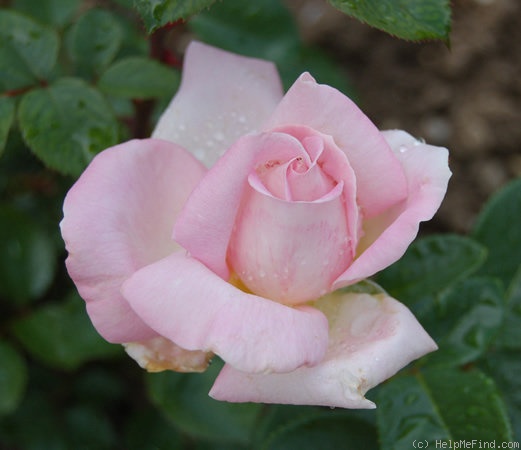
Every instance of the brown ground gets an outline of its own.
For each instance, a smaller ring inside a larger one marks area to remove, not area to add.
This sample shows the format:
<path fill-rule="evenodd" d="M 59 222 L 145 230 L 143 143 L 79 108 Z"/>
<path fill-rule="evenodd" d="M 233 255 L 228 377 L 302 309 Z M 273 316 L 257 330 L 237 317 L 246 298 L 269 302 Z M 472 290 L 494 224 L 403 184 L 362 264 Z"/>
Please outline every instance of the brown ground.
<path fill-rule="evenodd" d="M 450 50 L 442 43 L 410 43 L 389 36 L 347 17 L 333 9 L 323 0 L 301 0 L 287 2 L 296 12 L 304 39 L 318 44 L 344 65 L 353 84 L 359 93 L 364 112 L 381 128 L 401 128 L 418 137 L 423 137 L 429 143 L 448 147 L 451 152 L 451 167 L 453 174 L 446 199 L 433 224 L 438 231 L 466 232 L 471 228 L 474 218 L 487 198 L 510 179 L 521 175 L 521 0 L 453 0 L 453 21 Z"/>

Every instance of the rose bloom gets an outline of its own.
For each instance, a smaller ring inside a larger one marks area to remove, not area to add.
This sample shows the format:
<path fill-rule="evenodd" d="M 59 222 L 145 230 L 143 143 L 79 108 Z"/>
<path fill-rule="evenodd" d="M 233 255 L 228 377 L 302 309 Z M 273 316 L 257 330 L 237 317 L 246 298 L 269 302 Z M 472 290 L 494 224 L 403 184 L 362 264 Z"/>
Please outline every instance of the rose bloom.
<path fill-rule="evenodd" d="M 147 370 L 203 371 L 214 354 L 226 362 L 209 393 L 215 400 L 322 405 L 352 408 L 375 407 L 363 394 L 413 360 L 437 348 L 407 307 L 383 293 L 376 294 L 335 291 L 372 275 L 399 259 L 417 234 L 419 222 L 430 219 L 442 202 L 450 175 L 447 150 L 425 144 L 402 131 L 379 131 L 351 100 L 332 87 L 319 84 L 307 73 L 302 74 L 284 96 L 274 64 L 232 54 L 195 42 L 188 46 L 180 89 L 160 119 L 151 139 L 133 140 L 108 149 L 98 154 L 66 196 L 61 230 L 68 251 L 67 268 L 87 306 L 88 314 L 99 333 L 110 342 L 123 344 L 128 354 Z"/>

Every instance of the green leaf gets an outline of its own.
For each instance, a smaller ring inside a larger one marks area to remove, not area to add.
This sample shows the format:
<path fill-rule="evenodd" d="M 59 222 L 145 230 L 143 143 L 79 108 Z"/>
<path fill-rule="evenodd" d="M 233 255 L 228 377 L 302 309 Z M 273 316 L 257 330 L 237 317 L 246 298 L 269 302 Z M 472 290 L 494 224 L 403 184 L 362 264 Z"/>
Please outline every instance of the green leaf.
<path fill-rule="evenodd" d="M 456 284 L 438 298 L 432 315 L 423 321 L 424 326 L 439 345 L 439 350 L 426 357 L 427 364 L 436 365 L 462 365 L 476 360 L 486 352 L 499 332 L 503 318 L 503 294 L 500 283 L 493 279 L 477 279 L 465 280 Z"/>
<path fill-rule="evenodd" d="M 457 281 L 466 277 L 475 271 L 483 262 L 486 256 L 486 251 L 481 245 L 468 238 L 455 235 L 439 235 L 423 238 L 413 243 L 402 258 L 377 276 L 376 281 L 394 297 L 405 303 L 421 316 L 421 302 L 427 297 L 438 294 Z"/>
<path fill-rule="evenodd" d="M 76 368 L 88 361 L 100 358 L 112 357 L 122 352 L 120 346 L 109 344 L 100 337 L 93 327 L 85 311 L 84 302 L 75 294 L 62 303 L 56 303 L 44 306 L 27 316 L 13 321 L 12 330 L 16 337 L 33 356 L 47 365 L 60 369 L 71 370 Z"/>
<path fill-rule="evenodd" d="M 481 269 L 481 273 L 491 276 L 497 276 L 508 286 L 512 278 L 517 271 L 521 264 L 521 234 L 518 220 L 521 216 L 521 179 L 512 182 L 491 198 L 485 206 L 477 219 L 472 235 L 477 241 L 488 248 L 488 257 Z"/>
<path fill-rule="evenodd" d="M 332 5 L 344 13 L 354 17 L 361 21 L 395 36 L 409 40 L 441 39 L 447 42 L 449 38 L 451 15 L 450 4 L 449 0 L 329 0 Z"/>
<path fill-rule="evenodd" d="M 51 72 L 55 65 L 58 53 L 59 41 L 57 33 L 52 29 L 42 25 L 27 17 L 16 12 L 0 8 L 0 92 L 8 90 L 15 90 L 36 85 L 43 81 Z"/>
<path fill-rule="evenodd" d="M 4 342 L 0 342 L 0 416 L 6 414 L 10 413 L 17 408 L 23 397 L 27 382 L 27 368 L 24 360 L 16 350 L 10 345 Z"/>
<path fill-rule="evenodd" d="M 493 377 L 502 393 L 510 415 L 515 437 L 515 441 L 521 441 L 521 376 L 521 360 L 519 351 L 501 351 L 496 353 L 488 355 L 483 365 L 487 373 Z"/>
<path fill-rule="evenodd" d="M 382 450 L 390 450 L 410 448 L 439 448 L 441 444 L 449 448 L 449 441 L 471 440 L 491 441 L 495 440 L 505 442 L 513 440 L 505 406 L 493 381 L 478 370 L 464 372 L 453 369 L 438 368 L 411 375 L 396 377 L 381 387 L 378 403 L 377 414 L 381 445 Z M 424 447 L 413 444 L 420 442 Z"/>
<path fill-rule="evenodd" d="M 284 450 L 288 449 L 311 450 L 361 449 L 368 450 L 378 449 L 375 426 L 359 418 L 352 411 L 340 410 L 334 411 L 322 408 L 282 407 L 292 412 L 292 416 L 284 417 L 276 413 L 281 407 L 275 406 L 271 409 L 276 412 L 269 418 L 270 423 L 265 436 L 256 448 L 264 450 Z"/>
<path fill-rule="evenodd" d="M 503 348 L 513 350 L 521 350 L 521 268 L 520 268 L 514 278 L 507 292 L 507 303 L 504 323 L 497 341 L 497 345 Z"/>
<path fill-rule="evenodd" d="M 96 153 L 117 143 L 118 139 L 118 124 L 107 102 L 100 92 L 78 79 L 68 78 L 59 80 L 51 86 L 26 93 L 19 106 L 18 117 L 24 140 L 34 153 L 48 166 L 66 174 L 79 175 Z"/>
<path fill-rule="evenodd" d="M 55 249 L 49 237 L 32 218 L 6 205 L 0 205 L 0 297 L 19 303 L 23 303 L 40 297 L 47 289 L 52 281 L 56 267 L 56 258 Z"/>
<path fill-rule="evenodd" d="M 13 122 L 15 113 L 15 106 L 14 102 L 11 98 L 7 97 L 0 97 L 0 157 L 4 150 L 6 143 L 9 131 Z"/>
<path fill-rule="evenodd" d="M 123 31 L 118 21 L 112 14 L 105 10 L 94 8 L 84 13 L 72 27 L 66 38 L 67 49 L 71 59 L 76 66 L 77 73 L 90 76 L 98 74 L 106 68 L 113 60 L 121 46 L 123 37 Z"/>
<path fill-rule="evenodd" d="M 292 15 L 280 0 L 259 0 L 255 2 L 244 2 L 240 0 L 228 0 L 216 4 L 208 11 L 202 13 L 191 19 L 188 25 L 195 32 L 199 39 L 214 46 L 243 55 L 265 59 L 276 63 L 282 78 L 285 88 L 289 88 L 301 73 L 308 71 L 322 83 L 327 83 L 348 94 L 352 90 L 347 82 L 347 78 L 333 62 L 318 50 L 304 46 L 301 42 L 297 27 Z"/>
<path fill-rule="evenodd" d="M 77 10 L 82 0 L 14 0 L 13 8 L 30 16 L 31 16 L 39 21 L 50 25 L 63 26 L 68 22 Z"/>
<path fill-rule="evenodd" d="M 111 66 L 101 77 L 98 84 L 99 88 L 107 94 L 126 98 L 139 99 L 155 97 L 171 97 L 175 92 L 179 84 L 179 74 L 172 69 L 153 60 L 143 57 L 133 57 L 120 60 Z"/>
<path fill-rule="evenodd" d="M 209 7 L 217 0 L 134 0 L 134 5 L 141 16 L 149 33 L 151 33 L 158 28 L 172 22 L 182 19 L 186 19 L 198 13 L 204 9 Z"/>
<path fill-rule="evenodd" d="M 209 397 L 208 393 L 218 373 L 222 367 L 222 362 L 214 360 L 208 370 L 201 374 L 186 374 L 170 372 L 164 372 L 156 374 L 148 374 L 146 379 L 149 393 L 154 403 L 171 419 L 178 429 L 189 434 L 202 439 L 232 443 L 246 444 L 249 440 L 255 420 L 261 409 L 259 404 L 236 404 L 216 401 Z"/>

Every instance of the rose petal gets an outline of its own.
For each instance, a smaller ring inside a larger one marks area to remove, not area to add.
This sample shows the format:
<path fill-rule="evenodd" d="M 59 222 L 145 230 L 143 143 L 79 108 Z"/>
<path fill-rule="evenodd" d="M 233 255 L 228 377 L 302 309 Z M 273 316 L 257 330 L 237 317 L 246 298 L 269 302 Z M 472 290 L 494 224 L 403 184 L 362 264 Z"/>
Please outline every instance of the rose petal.
<path fill-rule="evenodd" d="M 282 97 L 282 87 L 275 65 L 269 62 L 237 55 L 193 41 L 186 50 L 181 87 L 160 119 L 152 136 L 177 143 L 190 151 L 208 167 L 212 166 L 228 147 L 239 137 L 255 130 L 268 118 Z"/>
<path fill-rule="evenodd" d="M 317 84 L 311 75 L 303 73 L 286 94 L 275 111 L 264 126 L 265 130 L 283 126 L 296 124 L 310 127 L 322 133 L 331 135 L 336 143 L 346 154 L 357 176 L 357 190 L 359 204 L 365 217 L 371 217 L 378 214 L 405 198 L 407 191 L 406 179 L 399 164 L 382 135 L 375 126 L 349 98 L 330 86 Z"/>
<path fill-rule="evenodd" d="M 64 203 L 64 218 L 61 223 L 62 234 L 69 254 L 66 264 L 70 275 L 87 304 L 87 309 L 92 321 L 100 334 L 109 341 L 118 343 L 147 339 L 156 335 L 130 308 L 119 292 L 122 282 L 136 270 L 165 256 L 178 247 L 171 239 L 171 231 L 177 214 L 184 204 L 187 197 L 206 170 L 194 157 L 176 145 L 160 140 L 135 140 L 111 148 L 99 154 L 92 162 L 69 192 Z"/>
<path fill-rule="evenodd" d="M 141 367 L 149 372 L 158 372 L 166 370 L 172 370 L 178 372 L 201 372 L 205 371 L 213 354 L 200 351 L 189 351 L 182 348 L 161 336 L 158 336 L 146 341 L 127 343 L 123 344 L 124 348 L 128 355 L 134 359 Z"/>
<path fill-rule="evenodd" d="M 224 281 L 196 260 L 181 253 L 176 253 L 135 273 L 123 286 L 122 292 L 133 308 L 146 323 L 161 335 L 188 350 L 200 350 L 217 354 L 234 367 L 250 372 L 290 371 L 300 366 L 317 364 L 322 358 L 326 350 L 328 338 L 328 327 L 326 317 L 319 311 L 311 307 L 293 308 L 247 293 Z"/>
<path fill-rule="evenodd" d="M 257 294 L 287 304 L 297 304 L 316 299 L 330 291 L 333 282 L 351 261 L 350 245 L 342 192 L 343 185 L 339 184 L 326 198 L 312 202 L 288 202 L 257 191 L 252 188 L 246 190 L 243 203 L 235 223 L 236 227 L 230 242 L 228 257 L 229 263 L 247 288 Z"/>
<path fill-rule="evenodd" d="M 448 151 L 444 148 L 427 145 L 422 143 L 403 131 L 390 131 L 382 133 L 389 141 L 402 165 L 408 181 L 409 194 L 407 199 L 403 203 L 379 216 L 372 219 L 364 224 L 365 235 L 359 245 L 359 256 L 334 284 L 336 289 L 372 275 L 388 266 L 400 258 L 417 235 L 420 222 L 431 219 L 443 200 L 451 173 L 448 166 Z"/>
<path fill-rule="evenodd" d="M 303 367 L 289 373 L 265 374 L 252 374 L 239 371 L 229 365 L 225 365 L 210 392 L 212 398 L 234 402 L 254 402 L 311 405 L 351 408 L 375 408 L 374 403 L 364 398 L 366 392 L 392 375 L 413 360 L 436 349 L 436 345 L 406 307 L 390 297 L 350 293 L 346 294 L 334 293 L 318 302 L 318 307 L 324 311 L 330 321 L 330 342 L 327 354 L 321 363 L 313 367 Z"/>
<path fill-rule="evenodd" d="M 226 281 L 229 277 L 229 269 L 226 262 L 227 249 L 235 220 L 247 182 L 248 176 L 258 164 L 271 160 L 280 160 L 285 161 L 301 154 L 302 146 L 294 137 L 281 133 L 265 133 L 261 134 L 244 136 L 236 142 L 207 174 L 194 191 L 175 224 L 174 239 L 200 261 Z"/>

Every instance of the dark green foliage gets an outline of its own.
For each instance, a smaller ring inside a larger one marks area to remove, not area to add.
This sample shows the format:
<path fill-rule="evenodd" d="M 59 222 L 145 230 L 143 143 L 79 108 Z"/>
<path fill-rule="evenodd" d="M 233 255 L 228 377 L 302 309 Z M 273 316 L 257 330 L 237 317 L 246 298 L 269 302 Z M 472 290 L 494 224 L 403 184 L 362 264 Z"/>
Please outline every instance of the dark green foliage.
<path fill-rule="evenodd" d="M 361 21 L 397 37 L 409 40 L 441 39 L 448 42 L 449 38 L 451 14 L 449 0 L 328 0 L 332 5 L 343 12 L 360 20 Z"/>

